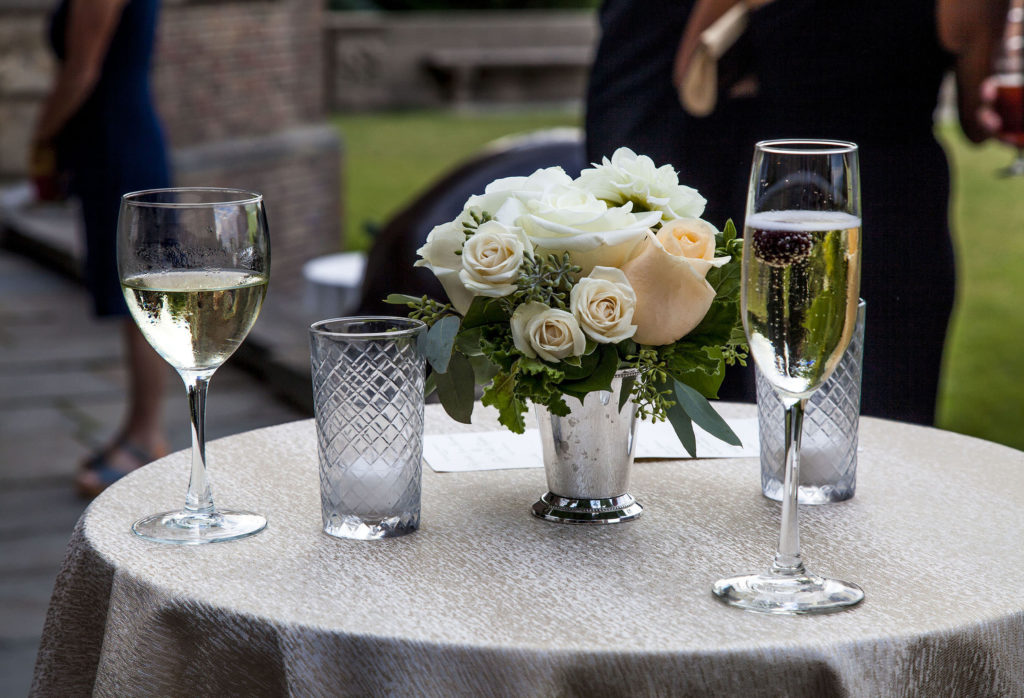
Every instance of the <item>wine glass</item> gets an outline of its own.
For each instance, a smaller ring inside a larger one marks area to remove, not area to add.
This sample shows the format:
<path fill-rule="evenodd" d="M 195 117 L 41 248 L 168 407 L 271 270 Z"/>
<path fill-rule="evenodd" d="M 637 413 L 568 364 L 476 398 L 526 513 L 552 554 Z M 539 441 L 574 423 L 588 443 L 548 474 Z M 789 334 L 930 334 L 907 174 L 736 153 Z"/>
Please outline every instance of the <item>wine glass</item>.
<path fill-rule="evenodd" d="M 712 590 L 721 601 L 744 609 L 777 614 L 821 613 L 839 610 L 863 600 L 863 591 L 853 584 L 816 575 L 806 570 L 801 558 L 797 511 L 802 421 L 806 400 L 830 377 L 850 341 L 856 321 L 859 298 L 861 227 L 858 151 L 856 144 L 840 141 L 780 140 L 759 142 L 755 148 L 746 213 L 742 267 L 741 311 L 752 357 L 785 406 L 785 463 L 781 531 L 777 550 L 770 570 L 718 580 Z"/>
<path fill-rule="evenodd" d="M 1016 147 L 1016 156 L 1012 163 L 1000 172 L 1003 177 L 1024 176 L 1024 0 L 1012 0 L 1007 16 L 1003 39 L 995 63 L 996 72 L 995 79 L 996 89 L 994 107 L 1001 120 L 1001 125 L 998 135 L 1001 140 Z"/>
<path fill-rule="evenodd" d="M 241 190 L 213 188 L 170 188 L 128 193 L 122 199 L 118 224 L 117 254 L 119 278 L 131 315 L 150 344 L 179 373 L 187 390 L 192 428 L 192 453 L 191 474 L 183 510 L 153 514 L 134 523 L 131 530 L 141 537 L 162 543 L 197 544 L 237 539 L 257 533 L 267 525 L 264 517 L 250 512 L 216 510 L 207 478 L 205 448 L 205 409 L 208 384 L 215 370 L 236 350 L 254 324 L 265 297 L 269 275 L 270 253 L 267 223 L 261 194 Z"/>

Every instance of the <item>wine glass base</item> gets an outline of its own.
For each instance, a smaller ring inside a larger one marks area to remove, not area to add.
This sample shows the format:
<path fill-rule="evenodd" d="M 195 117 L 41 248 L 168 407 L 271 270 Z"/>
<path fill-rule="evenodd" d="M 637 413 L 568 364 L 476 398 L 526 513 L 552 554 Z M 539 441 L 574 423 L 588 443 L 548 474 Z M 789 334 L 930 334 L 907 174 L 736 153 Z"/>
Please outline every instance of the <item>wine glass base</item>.
<path fill-rule="evenodd" d="M 774 614 L 819 614 L 840 611 L 857 604 L 864 599 L 864 591 L 857 585 L 839 580 L 821 577 L 810 573 L 787 575 L 768 572 L 737 576 L 717 581 L 712 587 L 713 594 L 724 603 L 746 610 Z"/>
<path fill-rule="evenodd" d="M 267 523 L 265 518 L 258 514 L 242 511 L 221 510 L 206 514 L 184 511 L 174 511 L 157 514 L 136 521 L 131 528 L 135 535 L 154 542 L 171 544 L 194 545 L 235 540 L 253 535 L 263 530 Z"/>

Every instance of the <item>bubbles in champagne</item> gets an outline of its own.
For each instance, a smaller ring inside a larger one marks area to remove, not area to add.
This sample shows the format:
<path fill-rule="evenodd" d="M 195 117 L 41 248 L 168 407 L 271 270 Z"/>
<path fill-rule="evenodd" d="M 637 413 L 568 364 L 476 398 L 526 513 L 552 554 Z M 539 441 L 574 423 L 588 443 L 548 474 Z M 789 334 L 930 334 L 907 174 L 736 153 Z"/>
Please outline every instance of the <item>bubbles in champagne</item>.
<path fill-rule="evenodd" d="M 828 378 L 848 344 L 856 318 L 856 309 L 859 298 L 859 253 L 860 219 L 842 212 L 772 211 L 752 215 L 746 220 L 745 233 L 743 298 L 745 325 L 752 355 L 759 368 L 778 390 L 795 397 L 806 397 Z"/>

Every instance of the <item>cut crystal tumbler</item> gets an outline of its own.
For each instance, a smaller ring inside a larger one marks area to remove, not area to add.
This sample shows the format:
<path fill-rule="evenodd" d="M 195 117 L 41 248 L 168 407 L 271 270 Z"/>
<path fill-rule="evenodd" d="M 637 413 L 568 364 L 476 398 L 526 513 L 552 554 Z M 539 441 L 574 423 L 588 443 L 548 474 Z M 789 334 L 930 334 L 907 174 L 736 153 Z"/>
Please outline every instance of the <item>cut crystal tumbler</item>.
<path fill-rule="evenodd" d="M 317 433 L 323 532 L 338 537 L 371 540 L 402 535 L 416 530 L 419 524 L 422 465 L 424 358 L 417 344 L 427 328 L 421 321 L 387 317 L 348 317 L 321 321 L 311 326 L 311 360 L 314 407 Z"/>

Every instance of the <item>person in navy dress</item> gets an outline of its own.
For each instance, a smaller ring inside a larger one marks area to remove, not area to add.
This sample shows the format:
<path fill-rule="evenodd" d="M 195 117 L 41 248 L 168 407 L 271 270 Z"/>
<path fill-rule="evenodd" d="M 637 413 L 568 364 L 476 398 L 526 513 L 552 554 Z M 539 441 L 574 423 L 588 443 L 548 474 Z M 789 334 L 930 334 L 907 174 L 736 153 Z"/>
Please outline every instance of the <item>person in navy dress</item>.
<path fill-rule="evenodd" d="M 63 0 L 53 15 L 50 30 L 51 45 L 58 59 L 58 75 L 37 119 L 31 148 L 33 161 L 47 160 L 46 153 L 54 153 L 59 169 L 70 175 L 70 192 L 80 200 L 86 243 L 85 278 L 98 317 L 120 317 L 125 340 L 129 382 L 128 405 L 123 425 L 110 442 L 85 462 L 75 481 L 79 492 L 92 497 L 124 474 L 167 452 L 167 443 L 161 427 L 160 407 L 168 375 L 167 366 L 148 344 L 129 316 L 116 270 L 116 229 L 121 196 L 127 192 L 170 186 L 171 180 L 164 137 L 152 100 L 149 79 L 159 8 L 159 0 Z"/>

